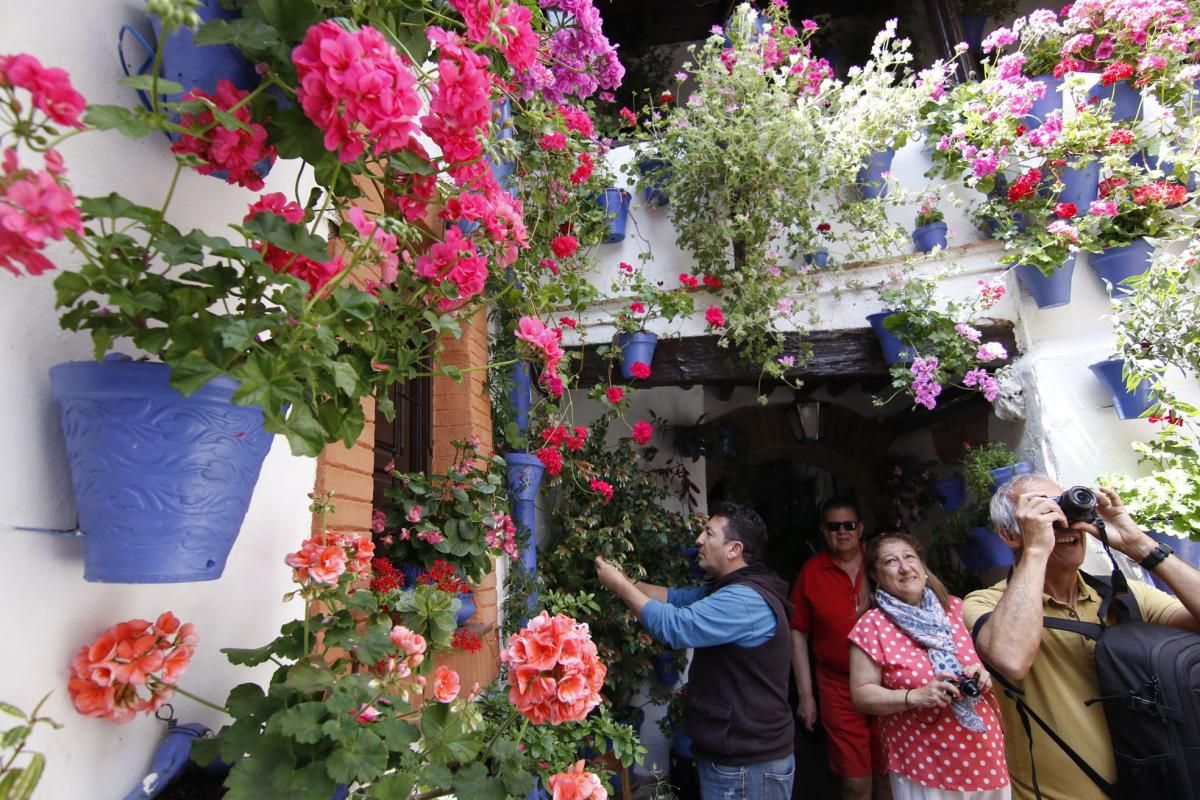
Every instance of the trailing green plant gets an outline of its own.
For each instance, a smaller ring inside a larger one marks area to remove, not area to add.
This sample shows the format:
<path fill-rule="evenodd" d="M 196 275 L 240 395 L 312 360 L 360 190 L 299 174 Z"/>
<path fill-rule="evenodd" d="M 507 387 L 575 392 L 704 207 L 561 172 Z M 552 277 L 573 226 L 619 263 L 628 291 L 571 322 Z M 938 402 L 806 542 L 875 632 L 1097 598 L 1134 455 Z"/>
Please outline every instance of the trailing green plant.
<path fill-rule="evenodd" d="M 26 750 L 27 741 L 38 725 L 45 725 L 58 730 L 63 726 L 50 718 L 39 715 L 42 708 L 49 696 L 43 696 L 28 714 L 17 707 L 5 702 L 0 702 L 0 713 L 17 719 L 18 724 L 5 730 L 0 739 L 0 797 L 4 800 L 28 800 L 33 794 L 45 770 L 46 762 L 43 753 Z"/>
<path fill-rule="evenodd" d="M 994 488 L 994 479 L 990 471 L 1015 464 L 1020 460 L 1007 446 L 1000 442 L 988 442 L 979 445 L 968 447 L 961 461 L 964 478 L 968 492 L 977 499 L 989 500 Z"/>
<path fill-rule="evenodd" d="M 667 586 L 683 585 L 687 580 L 689 562 L 682 552 L 696 537 L 681 515 L 663 509 L 669 495 L 658 482 L 646 479 L 642 458 L 632 439 L 623 437 L 614 445 L 606 444 L 607 431 L 617 412 L 610 410 L 592 425 L 585 446 L 572 459 L 562 475 L 561 489 L 549 512 L 549 532 L 539 547 L 540 590 L 574 596 L 568 600 L 561 596 L 556 601 L 581 612 L 608 668 L 604 692 L 616 718 L 627 722 L 639 716 L 634 700 L 653 671 L 653 658 L 665 649 L 648 635 L 637 616 L 596 580 L 594 558 L 598 554 L 620 565 L 631 579 Z M 652 681 L 650 688 L 652 696 L 667 691 Z M 599 606 L 599 612 L 588 616 L 583 604 Z M 680 654 L 676 654 L 676 666 L 682 666 Z"/>
<path fill-rule="evenodd" d="M 1149 474 L 1138 477 L 1112 473 L 1098 477 L 1098 482 L 1115 490 L 1134 518 L 1143 526 L 1174 536 L 1200 541 L 1200 443 L 1193 433 L 1167 424 L 1151 442 L 1134 441 L 1131 446 L 1139 455 L 1139 462 L 1151 468 Z"/>
<path fill-rule="evenodd" d="M 919 228 L 939 222 L 945 221 L 945 216 L 938 206 L 939 199 L 937 194 L 922 196 L 915 220 L 915 226 Z"/>

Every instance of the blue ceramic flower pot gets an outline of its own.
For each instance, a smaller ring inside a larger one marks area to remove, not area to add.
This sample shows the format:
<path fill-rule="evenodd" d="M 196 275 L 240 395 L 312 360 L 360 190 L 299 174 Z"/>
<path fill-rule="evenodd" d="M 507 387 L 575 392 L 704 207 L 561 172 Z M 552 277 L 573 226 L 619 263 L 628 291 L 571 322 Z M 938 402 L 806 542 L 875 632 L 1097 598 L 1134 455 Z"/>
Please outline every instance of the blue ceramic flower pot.
<path fill-rule="evenodd" d="M 948 245 L 947 232 L 947 226 L 945 222 L 939 221 L 916 228 L 911 235 L 915 247 L 918 252 L 928 253 L 937 248 L 945 249 Z"/>
<path fill-rule="evenodd" d="M 669 652 L 658 654 L 652 657 L 652 662 L 655 675 L 659 684 L 670 687 L 675 685 L 678 681 L 679 677 L 679 672 L 673 667 L 673 654 Z"/>
<path fill-rule="evenodd" d="M 1031 472 L 1031 467 L 1029 463 L 1025 461 L 1019 461 L 1011 465 L 995 469 L 990 471 L 992 478 L 992 489 L 994 494 L 995 489 L 1009 480 L 1018 475 L 1027 474 Z"/>
<path fill-rule="evenodd" d="M 119 583 L 162 583 L 219 579 L 239 531 L 273 435 L 263 430 L 263 414 L 260 408 L 235 405 L 229 401 L 238 383 L 218 377 L 187 398 L 170 386 L 170 366 L 107 359 L 103 362 L 73 362 L 52 367 L 50 373 L 54 396 L 59 404 L 79 518 L 86 580 Z"/>
<path fill-rule="evenodd" d="M 818 248 L 814 253 L 804 253 L 803 260 L 805 264 L 820 269 L 828 267 L 829 254 L 828 250 L 824 248 Z"/>
<path fill-rule="evenodd" d="M 665 190 L 668 181 L 667 162 L 661 159 L 647 158 L 638 161 L 638 168 L 642 178 L 641 184 L 645 203 L 650 206 L 661 207 L 666 205 L 670 202 Z"/>
<path fill-rule="evenodd" d="M 1144 239 L 1139 239 L 1124 246 L 1108 248 L 1100 253 L 1090 254 L 1089 261 L 1091 267 L 1101 279 L 1111 285 L 1112 297 L 1122 300 L 1132 294 L 1132 289 L 1122 283 L 1128 278 L 1142 274 L 1149 268 L 1154 246 Z"/>
<path fill-rule="evenodd" d="M 894 148 L 890 148 L 873 153 L 867 158 L 857 174 L 856 182 L 862 197 L 866 199 L 885 198 L 888 191 L 888 181 L 884 174 L 890 171 L 895 152 Z"/>
<path fill-rule="evenodd" d="M 956 548 L 956 552 L 966 568 L 973 573 L 980 574 L 992 569 L 1008 567 L 1013 564 L 1013 552 L 997 534 L 985 527 L 971 528 L 971 541 Z"/>
<path fill-rule="evenodd" d="M 1022 117 L 1022 122 L 1030 129 L 1039 127 L 1044 121 L 1047 115 L 1055 110 L 1061 110 L 1063 104 L 1061 92 L 1062 80 L 1048 74 L 1035 77 L 1030 80 L 1046 87 L 1045 92 L 1040 98 L 1034 101 L 1028 113 Z"/>
<path fill-rule="evenodd" d="M 535 500 L 544 471 L 544 465 L 535 455 L 521 452 L 513 452 L 505 455 L 505 460 L 509 470 L 507 482 L 507 487 L 512 498 L 516 500 Z"/>
<path fill-rule="evenodd" d="M 1046 309 L 1058 307 L 1069 304 L 1071 296 L 1071 283 L 1077 254 L 1071 253 L 1062 266 L 1048 277 L 1037 268 L 1029 265 L 1019 265 L 1015 272 L 1020 283 L 1027 288 L 1040 309 Z"/>
<path fill-rule="evenodd" d="M 620 364 L 620 372 L 627 380 L 634 377 L 632 371 L 634 364 L 640 362 L 650 366 L 652 362 L 658 338 L 656 334 L 644 331 L 633 333 L 622 333 L 618 336 L 617 344 L 622 356 Z"/>
<path fill-rule="evenodd" d="M 1078 168 L 1072 167 L 1065 169 L 1060 178 L 1064 186 L 1058 197 L 1059 201 L 1074 203 L 1077 207 L 1081 215 L 1086 214 L 1090 204 L 1097 199 L 1100 170 L 1100 165 L 1098 161 L 1094 161 Z"/>
<path fill-rule="evenodd" d="M 184 770 L 189 762 L 191 745 L 195 739 L 204 737 L 210 730 L 200 723 L 179 724 L 171 719 L 166 733 L 153 755 L 150 767 L 145 777 L 139 780 L 137 786 L 125 795 L 125 800 L 151 800 L 159 796 Z"/>
<path fill-rule="evenodd" d="M 972 50 L 978 50 L 981 48 L 984 32 L 988 19 L 988 15 L 984 14 L 963 14 L 961 19 L 965 40 Z"/>
<path fill-rule="evenodd" d="M 949 478 L 933 482 L 933 491 L 941 500 L 943 508 L 947 511 L 952 511 L 961 507 L 965 501 L 966 490 L 964 477 L 959 473 Z"/>
<path fill-rule="evenodd" d="M 609 188 L 597 197 L 597 204 L 604 211 L 608 218 L 608 235 L 603 242 L 607 244 L 619 243 L 625 238 L 630 195 L 626 191 L 614 188 Z"/>
<path fill-rule="evenodd" d="M 884 359 L 887 364 L 897 364 L 906 363 L 911 360 L 911 354 L 902 340 L 888 330 L 885 325 L 885 320 L 897 312 L 890 310 L 868 314 L 866 318 L 879 341 Z"/>
<path fill-rule="evenodd" d="M 456 614 L 456 623 L 459 627 L 466 623 L 468 619 L 474 615 L 476 611 L 476 605 L 473 592 L 470 591 L 459 594 L 458 598 L 461 602 L 461 606 L 459 610 Z"/>
<path fill-rule="evenodd" d="M 1113 121 L 1128 121 L 1142 118 L 1142 100 L 1140 90 L 1132 86 L 1128 81 L 1120 80 L 1108 86 L 1098 83 L 1091 88 L 1087 94 L 1090 101 L 1093 97 L 1097 100 L 1111 100 L 1113 104 L 1112 117 Z"/>
<path fill-rule="evenodd" d="M 1143 380 L 1131 391 L 1127 389 L 1123 374 L 1125 362 L 1121 359 L 1110 359 L 1089 365 L 1089 368 L 1108 391 L 1113 400 L 1118 417 L 1123 420 L 1140 418 L 1155 403 L 1149 380 Z"/>

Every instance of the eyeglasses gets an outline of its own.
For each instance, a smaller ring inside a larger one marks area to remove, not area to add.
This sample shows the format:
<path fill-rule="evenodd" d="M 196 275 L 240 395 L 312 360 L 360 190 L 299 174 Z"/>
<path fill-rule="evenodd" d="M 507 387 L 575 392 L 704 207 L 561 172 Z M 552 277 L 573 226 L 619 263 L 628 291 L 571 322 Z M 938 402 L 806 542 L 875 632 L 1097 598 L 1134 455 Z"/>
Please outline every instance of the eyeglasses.
<path fill-rule="evenodd" d="M 825 530 L 831 533 L 837 532 L 840 529 L 848 532 L 856 530 L 860 524 L 859 521 L 833 521 L 824 524 Z"/>

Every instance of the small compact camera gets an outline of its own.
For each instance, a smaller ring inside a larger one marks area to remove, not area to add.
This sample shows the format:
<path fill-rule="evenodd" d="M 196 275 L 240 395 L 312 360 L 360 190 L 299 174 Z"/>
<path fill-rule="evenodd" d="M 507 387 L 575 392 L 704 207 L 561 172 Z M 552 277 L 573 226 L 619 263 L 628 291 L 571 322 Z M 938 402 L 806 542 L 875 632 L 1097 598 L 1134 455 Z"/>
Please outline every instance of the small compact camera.
<path fill-rule="evenodd" d="M 1049 498 L 1055 500 L 1070 524 L 1078 521 L 1091 522 L 1095 521 L 1098 517 L 1096 510 L 1097 506 L 1097 498 L 1095 493 L 1089 488 L 1082 486 L 1074 486 L 1063 492 L 1061 496 Z"/>
<path fill-rule="evenodd" d="M 978 676 L 968 676 L 961 673 L 955 678 L 947 679 L 949 683 L 953 684 L 964 697 L 973 698 L 979 697 L 981 692 L 979 687 Z"/>

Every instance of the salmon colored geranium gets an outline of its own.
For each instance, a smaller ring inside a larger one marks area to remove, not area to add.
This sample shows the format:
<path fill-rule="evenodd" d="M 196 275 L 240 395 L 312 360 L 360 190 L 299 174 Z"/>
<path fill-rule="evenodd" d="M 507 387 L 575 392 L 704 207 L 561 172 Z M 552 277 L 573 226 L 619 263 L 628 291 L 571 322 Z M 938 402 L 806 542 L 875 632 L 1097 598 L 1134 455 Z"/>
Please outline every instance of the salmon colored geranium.
<path fill-rule="evenodd" d="M 547 780 L 552 793 L 552 800 L 607 800 L 608 794 L 597 775 L 584 771 L 584 760 L 579 760 L 569 769 L 565 772 L 554 775 Z"/>
<path fill-rule="evenodd" d="M 434 679 L 434 696 L 440 703 L 450 703 L 458 696 L 461 688 L 460 677 L 454 669 L 444 665 L 440 665 L 435 672 Z"/>
<path fill-rule="evenodd" d="M 369 537 L 353 534 L 345 535 L 331 531 L 317 534 L 304 541 L 300 550 L 287 555 L 284 563 L 294 568 L 293 579 L 302 584 L 311 582 L 336 587 L 340 576 L 347 571 L 353 572 L 357 579 L 369 580 L 371 576 L 371 562 L 374 557 L 374 544 Z"/>
<path fill-rule="evenodd" d="M 132 619 L 114 625 L 92 643 L 81 648 L 72 660 L 68 690 L 78 712 L 84 715 L 110 719 L 118 723 L 129 722 L 140 712 L 154 712 L 173 696 L 173 685 L 184 672 L 194 652 L 198 637 L 194 624 L 183 624 L 168 610 L 153 623 L 142 619 Z M 140 694 L 139 688 L 145 686 L 150 696 Z"/>
<path fill-rule="evenodd" d="M 564 615 L 551 616 L 545 610 L 509 641 L 508 647 L 501 654 L 502 661 L 509 665 L 510 702 L 534 724 L 580 721 L 600 702 L 600 692 L 606 673 L 606 667 L 599 661 L 597 647 L 592 641 L 587 627 Z"/>

